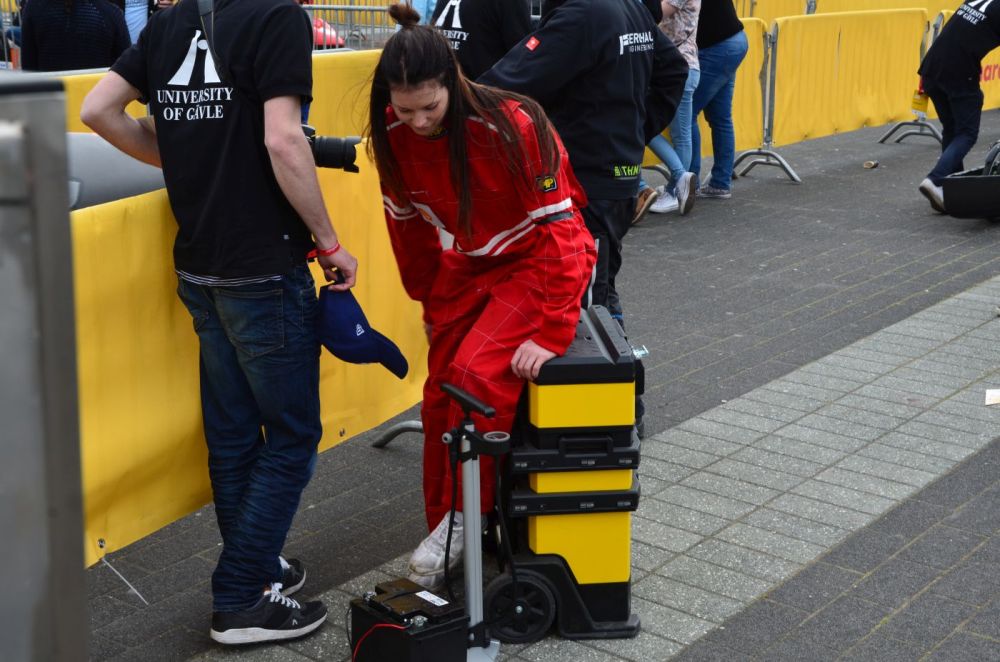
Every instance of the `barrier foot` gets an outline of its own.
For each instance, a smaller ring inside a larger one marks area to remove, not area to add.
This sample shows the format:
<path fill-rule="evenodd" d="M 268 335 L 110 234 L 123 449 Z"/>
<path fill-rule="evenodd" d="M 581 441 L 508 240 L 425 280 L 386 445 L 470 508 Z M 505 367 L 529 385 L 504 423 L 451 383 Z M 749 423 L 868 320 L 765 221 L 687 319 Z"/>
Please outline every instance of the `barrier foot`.
<path fill-rule="evenodd" d="M 899 143 L 906 138 L 910 136 L 922 136 L 931 137 L 941 143 L 943 139 L 941 134 L 937 128 L 932 124 L 922 119 L 900 122 L 895 124 L 877 141 L 880 143 L 885 143 L 892 137 L 895 132 L 905 127 L 917 127 L 915 128 L 910 128 L 898 136 L 894 142 Z"/>
<path fill-rule="evenodd" d="M 788 177 L 793 181 L 797 183 L 801 183 L 801 179 L 784 158 L 772 150 L 764 149 L 756 149 L 744 152 L 738 156 L 734 163 L 734 173 L 740 164 L 751 157 L 758 157 L 750 160 L 743 169 L 738 172 L 739 176 L 745 176 L 757 165 L 778 167 L 783 170 Z"/>
<path fill-rule="evenodd" d="M 399 423 L 392 426 L 381 435 L 372 443 L 372 447 L 377 448 L 383 448 L 389 444 L 394 438 L 408 432 L 423 432 L 422 422 L 418 420 L 412 420 Z"/>

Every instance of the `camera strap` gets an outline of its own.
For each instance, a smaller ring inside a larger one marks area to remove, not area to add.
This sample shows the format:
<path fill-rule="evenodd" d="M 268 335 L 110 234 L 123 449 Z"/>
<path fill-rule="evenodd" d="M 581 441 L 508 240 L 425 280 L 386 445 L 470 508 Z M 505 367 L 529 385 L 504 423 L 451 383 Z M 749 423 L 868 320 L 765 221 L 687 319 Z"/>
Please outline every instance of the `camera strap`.
<path fill-rule="evenodd" d="M 230 79 L 226 74 L 226 69 L 222 64 L 214 48 L 214 0 L 198 0 L 198 7 L 200 20 L 203 34 L 208 45 L 209 53 L 212 58 L 214 67 L 221 81 L 230 87 L 234 87 Z"/>

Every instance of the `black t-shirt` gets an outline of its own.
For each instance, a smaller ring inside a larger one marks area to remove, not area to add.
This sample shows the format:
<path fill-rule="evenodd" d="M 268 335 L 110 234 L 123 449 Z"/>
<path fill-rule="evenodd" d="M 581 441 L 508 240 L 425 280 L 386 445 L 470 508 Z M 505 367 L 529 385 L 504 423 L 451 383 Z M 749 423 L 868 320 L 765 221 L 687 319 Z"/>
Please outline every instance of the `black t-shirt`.
<path fill-rule="evenodd" d="M 474 80 L 489 69 L 530 31 L 530 8 L 527 0 L 438 0 L 431 22 L 449 39 L 466 76 Z"/>
<path fill-rule="evenodd" d="M 179 228 L 174 248 L 176 269 L 191 274 L 229 279 L 286 273 L 312 247 L 311 235 L 278 186 L 264 142 L 263 102 L 279 96 L 296 96 L 311 100 L 311 30 L 305 12 L 291 0 L 219 0 L 215 3 L 214 46 L 225 81 L 220 81 L 204 40 L 196 0 L 182 0 L 177 6 L 154 14 L 134 46 L 125 52 L 112 69 L 140 91 L 154 115 L 166 187 Z"/>
<path fill-rule="evenodd" d="M 698 48 L 707 48 L 715 45 L 729 38 L 743 30 L 743 26 L 737 15 L 732 0 L 702 0 L 699 16 L 696 41 Z"/>
<path fill-rule="evenodd" d="M 978 86 L 981 69 L 981 60 L 992 50 L 1000 45 L 1000 0 L 970 0 L 959 7 L 927 52 L 919 70 L 923 77 L 941 84 L 961 87 Z"/>
<path fill-rule="evenodd" d="M 61 0 L 33 0 L 25 5 L 22 11 L 22 65 L 25 70 L 46 71 L 59 71 L 79 69 L 102 68 L 110 66 L 131 43 L 123 12 L 107 0 L 75 0 L 69 7 Z"/>

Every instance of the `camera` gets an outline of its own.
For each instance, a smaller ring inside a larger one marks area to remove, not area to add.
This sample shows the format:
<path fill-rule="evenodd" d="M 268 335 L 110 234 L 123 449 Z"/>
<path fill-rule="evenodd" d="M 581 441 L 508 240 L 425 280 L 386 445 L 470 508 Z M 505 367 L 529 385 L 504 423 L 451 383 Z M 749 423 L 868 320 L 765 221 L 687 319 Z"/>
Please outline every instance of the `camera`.
<path fill-rule="evenodd" d="M 352 136 L 341 138 L 316 135 L 315 129 L 311 126 L 303 124 L 302 128 L 309 143 L 314 157 L 317 167 L 342 169 L 346 172 L 358 173 L 360 168 L 355 164 L 356 158 L 356 146 L 360 141 L 360 137 Z"/>

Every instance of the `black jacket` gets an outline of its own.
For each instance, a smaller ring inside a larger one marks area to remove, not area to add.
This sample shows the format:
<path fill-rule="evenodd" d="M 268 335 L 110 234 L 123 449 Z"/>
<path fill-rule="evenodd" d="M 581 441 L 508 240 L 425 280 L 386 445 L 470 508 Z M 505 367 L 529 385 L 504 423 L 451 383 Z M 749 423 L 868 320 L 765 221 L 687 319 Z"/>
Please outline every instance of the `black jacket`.
<path fill-rule="evenodd" d="M 465 75 L 474 80 L 488 70 L 514 46 L 524 38 L 531 29 L 530 8 L 527 0 L 438 0 L 431 23 L 437 27 L 451 42 Z"/>
<path fill-rule="evenodd" d="M 660 32 L 644 5 L 636 0 L 568 0 L 544 15 L 538 29 L 514 48 L 481 78 L 480 82 L 525 94 L 541 103 L 557 129 L 567 149 L 574 170 L 590 199 L 622 199 L 634 196 L 645 145 L 669 124 L 680 101 L 689 67 L 675 46 Z"/>

